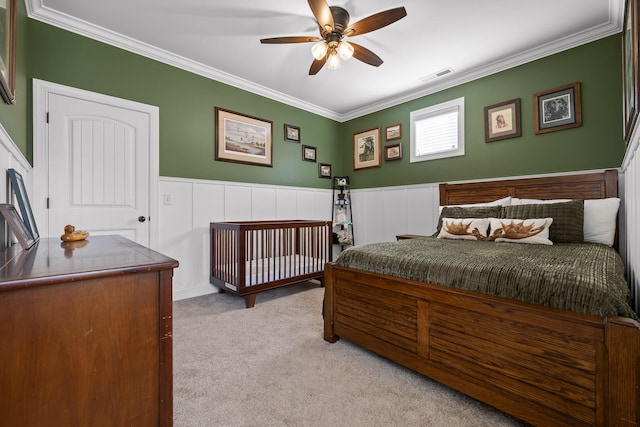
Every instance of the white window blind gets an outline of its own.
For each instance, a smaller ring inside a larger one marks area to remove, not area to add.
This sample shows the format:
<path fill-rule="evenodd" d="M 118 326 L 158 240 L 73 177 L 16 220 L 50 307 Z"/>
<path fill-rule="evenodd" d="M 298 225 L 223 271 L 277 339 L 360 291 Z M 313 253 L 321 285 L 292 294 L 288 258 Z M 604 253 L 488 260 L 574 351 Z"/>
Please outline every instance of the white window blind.
<path fill-rule="evenodd" d="M 464 97 L 455 100 L 412 112 L 410 116 L 411 122 L 411 162 L 423 161 L 446 157 L 464 155 Z"/>

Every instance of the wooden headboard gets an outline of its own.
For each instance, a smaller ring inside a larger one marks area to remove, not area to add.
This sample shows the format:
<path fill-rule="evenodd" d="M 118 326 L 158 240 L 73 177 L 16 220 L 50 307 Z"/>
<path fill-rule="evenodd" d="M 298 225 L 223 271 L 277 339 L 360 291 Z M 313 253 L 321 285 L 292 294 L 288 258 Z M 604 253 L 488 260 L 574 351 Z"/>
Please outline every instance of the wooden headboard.
<path fill-rule="evenodd" d="M 439 186 L 440 206 L 462 204 L 490 202 L 507 196 L 531 199 L 595 199 L 613 197 L 618 197 L 618 172 L 614 170 L 608 170 L 600 173 L 590 173 L 549 177 L 529 178 L 450 184 L 444 183 Z"/>

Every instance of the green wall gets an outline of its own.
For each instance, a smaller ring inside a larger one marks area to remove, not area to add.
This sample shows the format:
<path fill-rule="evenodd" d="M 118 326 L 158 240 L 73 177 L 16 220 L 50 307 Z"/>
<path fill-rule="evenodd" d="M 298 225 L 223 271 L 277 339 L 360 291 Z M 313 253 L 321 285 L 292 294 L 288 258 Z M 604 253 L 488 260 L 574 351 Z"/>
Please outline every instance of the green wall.
<path fill-rule="evenodd" d="M 325 188 L 330 186 L 331 180 L 318 178 L 318 164 L 302 160 L 301 144 L 284 141 L 284 123 L 301 127 L 301 143 L 317 147 L 317 162 L 332 163 L 332 159 L 339 159 L 339 127 L 337 122 L 179 69 L 34 20 L 29 20 L 29 77 L 57 83 L 157 106 L 160 110 L 160 175 L 165 176 Z M 215 106 L 272 121 L 273 125 L 273 167 L 267 167 L 215 161 L 214 130 L 214 110 Z"/>
<path fill-rule="evenodd" d="M 622 105 L 620 36 L 616 35 L 499 73 L 346 122 L 341 123 L 176 68 L 28 18 L 23 3 L 18 1 L 17 104 L 13 106 L 0 105 L 0 121 L 28 159 L 32 159 L 31 126 L 31 77 L 158 106 L 160 110 L 160 174 L 164 176 L 328 188 L 331 180 L 318 178 L 316 163 L 301 161 L 301 144 L 284 141 L 283 123 L 301 127 L 302 143 L 317 147 L 318 162 L 333 164 L 334 175 L 349 175 L 354 188 L 373 187 L 619 167 L 625 150 L 622 134 Z M 465 96 L 465 115 L 466 156 L 411 164 L 409 160 L 409 112 L 462 96 Z M 273 121 L 273 168 L 214 161 L 214 110 L 216 106 Z M 577 81 L 581 82 L 583 127 L 537 135 L 533 133 L 533 93 Z M 381 168 L 353 171 L 353 134 L 373 127 L 384 127 L 400 122 L 403 127 L 402 143 L 404 159 L 383 163 Z M 483 107 L 514 98 L 521 98 L 522 137 L 484 143 Z"/>
<path fill-rule="evenodd" d="M 343 157 L 350 159 L 342 173 L 350 176 L 352 185 L 357 188 L 385 186 L 534 174 L 620 167 L 625 151 L 622 130 L 622 97 L 620 36 L 616 35 L 517 67 L 344 123 L 342 127 Z M 409 162 L 410 144 L 409 112 L 459 97 L 465 97 L 465 156 L 415 163 Z M 582 127 L 575 128 L 538 135 L 534 134 L 533 94 L 574 82 L 581 82 Z M 353 134 L 380 126 L 384 145 L 384 127 L 401 122 L 403 138 L 388 143 L 402 142 L 403 156 L 401 160 L 386 162 L 382 159 L 382 167 L 353 171 Z M 521 137 L 486 143 L 484 135 L 484 107 L 515 98 L 521 98 Z"/>

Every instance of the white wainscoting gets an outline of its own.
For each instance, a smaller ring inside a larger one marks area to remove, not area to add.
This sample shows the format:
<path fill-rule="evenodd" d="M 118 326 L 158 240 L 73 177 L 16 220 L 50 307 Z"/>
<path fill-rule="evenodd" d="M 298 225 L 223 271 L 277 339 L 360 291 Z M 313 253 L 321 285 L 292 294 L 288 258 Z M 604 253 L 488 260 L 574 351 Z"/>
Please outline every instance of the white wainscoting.
<path fill-rule="evenodd" d="M 620 176 L 620 191 L 622 202 L 620 212 L 621 231 L 620 236 L 620 252 L 625 265 L 625 275 L 630 285 L 635 304 L 635 312 L 640 312 L 640 196 L 640 159 L 639 146 L 640 132 L 636 129 L 622 165 Z"/>
<path fill-rule="evenodd" d="M 331 190 L 253 184 L 245 183 L 161 177 L 159 185 L 160 202 L 159 233 L 159 251 L 178 260 L 181 265 L 174 272 L 174 299 L 177 300 L 217 292 L 217 288 L 209 283 L 209 222 L 284 219 L 308 219 L 331 220 Z"/>
<path fill-rule="evenodd" d="M 328 190 L 219 181 L 196 180 L 180 178 L 161 177 L 159 187 L 160 200 L 159 235 L 159 251 L 178 260 L 181 266 L 174 271 L 174 299 L 177 300 L 217 292 L 216 288 L 209 283 L 209 223 L 223 221 L 286 219 L 331 219 L 332 191 Z M 358 190 L 352 192 L 354 235 L 356 244 L 395 240 L 396 234 L 433 234 L 438 216 L 438 184 L 426 184 L 421 185 Z M 336 245 L 333 254 L 338 255 Z"/>
<path fill-rule="evenodd" d="M 438 184 L 423 184 L 418 185 L 391 187 L 372 189 L 353 190 L 351 195 L 353 215 L 354 241 L 356 245 L 386 241 L 395 241 L 398 234 L 407 234 L 430 235 L 435 232 L 438 218 L 439 194 Z"/>
<path fill-rule="evenodd" d="M 33 187 L 31 173 L 32 167 L 6 131 L 4 127 L 0 123 L 0 170 L 5 172 L 0 173 L 0 187 L 3 194 L 0 195 L 0 203 L 15 203 L 7 182 L 8 178 L 6 171 L 11 168 L 13 168 L 22 175 L 27 187 L 28 194 L 33 194 Z M 0 226 L 0 250 L 6 248 L 8 239 L 15 240 L 12 234 L 5 230 L 3 226 Z"/>

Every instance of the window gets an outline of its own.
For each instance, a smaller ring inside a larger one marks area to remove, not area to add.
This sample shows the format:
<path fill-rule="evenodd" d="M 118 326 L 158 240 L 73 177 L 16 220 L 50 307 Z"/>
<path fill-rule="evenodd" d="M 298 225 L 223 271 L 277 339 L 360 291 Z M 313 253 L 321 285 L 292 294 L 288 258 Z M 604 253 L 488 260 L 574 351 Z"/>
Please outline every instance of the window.
<path fill-rule="evenodd" d="M 410 163 L 464 155 L 464 98 L 459 98 L 454 100 L 411 112 L 410 117 L 410 142 L 411 148 Z"/>

